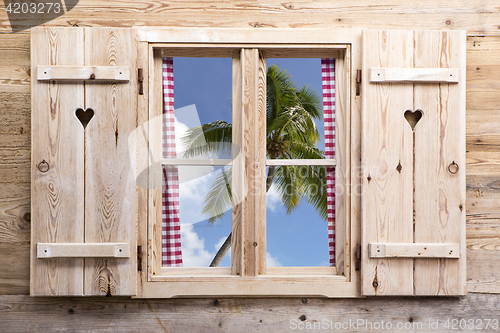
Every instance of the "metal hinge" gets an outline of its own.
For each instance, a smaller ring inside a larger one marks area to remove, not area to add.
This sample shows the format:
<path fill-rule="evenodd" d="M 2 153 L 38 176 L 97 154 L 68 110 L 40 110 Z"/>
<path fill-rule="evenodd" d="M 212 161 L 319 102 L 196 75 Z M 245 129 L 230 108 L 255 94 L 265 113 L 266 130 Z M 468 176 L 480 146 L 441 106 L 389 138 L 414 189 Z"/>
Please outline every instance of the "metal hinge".
<path fill-rule="evenodd" d="M 142 246 L 140 245 L 138 246 L 137 247 L 137 268 L 139 272 L 142 272 Z"/>
<path fill-rule="evenodd" d="M 361 262 L 361 245 L 358 245 L 355 252 L 355 270 L 358 271 L 360 270 Z"/>
<path fill-rule="evenodd" d="M 144 94 L 143 85 L 144 77 L 143 72 L 143 68 L 138 68 L 138 86 L 139 84 L 138 91 L 139 95 L 143 95 Z"/>
<path fill-rule="evenodd" d="M 360 88 L 361 84 L 362 70 L 357 70 L 356 79 L 356 96 L 360 96 Z"/>

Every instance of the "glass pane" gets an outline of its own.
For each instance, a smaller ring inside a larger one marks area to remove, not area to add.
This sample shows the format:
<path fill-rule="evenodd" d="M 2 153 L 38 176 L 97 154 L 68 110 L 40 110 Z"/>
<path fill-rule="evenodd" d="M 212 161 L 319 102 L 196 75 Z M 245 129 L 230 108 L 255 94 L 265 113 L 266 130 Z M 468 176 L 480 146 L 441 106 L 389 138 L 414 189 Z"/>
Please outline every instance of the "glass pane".
<path fill-rule="evenodd" d="M 267 60 L 267 136 L 268 140 L 267 157 L 271 159 L 310 158 L 321 158 L 321 152 L 324 152 L 324 127 L 322 89 L 322 76 L 321 59 L 317 58 L 275 58 Z M 320 152 L 316 152 L 306 148 L 320 149 Z"/>
<path fill-rule="evenodd" d="M 163 266 L 168 267 L 172 266 L 195 267 L 209 267 L 212 261 L 231 231 L 231 199 L 229 185 L 231 181 L 231 167 L 191 166 L 165 166 L 163 171 L 164 185 L 162 224 L 163 234 L 162 238 L 163 248 Z M 230 250 L 218 266 L 219 267 L 230 267 Z"/>
<path fill-rule="evenodd" d="M 217 159 L 231 157 L 231 126 L 232 60 L 228 58 L 188 58 L 177 57 L 162 59 L 163 75 L 164 116 L 163 121 L 163 158 Z M 231 232 L 231 211 L 230 196 L 225 184 L 230 181 L 230 172 L 222 172 L 225 167 L 197 166 L 164 166 L 162 234 L 163 250 L 162 266 L 208 267 L 222 244 Z M 230 267 L 230 254 L 227 254 L 217 267 Z M 213 187 L 223 184 L 222 188 Z"/>
<path fill-rule="evenodd" d="M 191 58 L 176 57 L 172 58 L 163 58 L 163 68 L 164 120 L 164 150 L 165 158 L 231 158 L 231 126 L 232 116 L 231 105 L 232 83 L 232 60 L 228 58 Z M 174 141 L 176 150 L 169 153 L 169 149 L 173 149 Z"/>
<path fill-rule="evenodd" d="M 289 58 L 267 59 L 268 69 L 267 84 L 267 159 L 315 159 L 334 158 L 335 142 L 335 88 L 334 59 L 309 58 L 305 59 Z M 267 234 L 268 266 L 335 266 L 335 244 L 335 168 L 314 166 L 270 166 L 267 170 L 267 184 L 272 184 L 267 193 Z"/>
<path fill-rule="evenodd" d="M 327 207 L 326 203 L 328 195 L 327 182 L 327 170 L 330 177 L 334 171 L 332 167 L 308 166 L 280 166 L 276 168 L 273 184 L 268 191 L 266 201 L 266 226 L 268 267 L 319 266 L 330 266 L 329 260 L 330 248 L 332 239 L 328 238 Z"/>

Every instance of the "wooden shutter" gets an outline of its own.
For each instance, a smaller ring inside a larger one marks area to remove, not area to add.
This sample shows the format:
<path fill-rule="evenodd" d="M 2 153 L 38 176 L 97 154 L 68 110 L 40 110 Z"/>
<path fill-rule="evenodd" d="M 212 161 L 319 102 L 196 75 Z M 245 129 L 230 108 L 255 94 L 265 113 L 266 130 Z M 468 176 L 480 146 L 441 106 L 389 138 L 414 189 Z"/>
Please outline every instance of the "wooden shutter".
<path fill-rule="evenodd" d="M 137 36 L 135 29 L 97 28 L 36 28 L 31 30 L 32 116 L 32 209 L 31 268 L 31 295 L 136 295 L 136 190 L 128 144 L 128 136 L 136 126 L 137 100 Z M 93 111 L 94 115 L 85 127 L 76 115 L 85 115 Z"/>
<path fill-rule="evenodd" d="M 465 67 L 465 33 L 456 31 L 364 31 L 363 36 L 362 120 L 362 295 L 465 295 Z"/>

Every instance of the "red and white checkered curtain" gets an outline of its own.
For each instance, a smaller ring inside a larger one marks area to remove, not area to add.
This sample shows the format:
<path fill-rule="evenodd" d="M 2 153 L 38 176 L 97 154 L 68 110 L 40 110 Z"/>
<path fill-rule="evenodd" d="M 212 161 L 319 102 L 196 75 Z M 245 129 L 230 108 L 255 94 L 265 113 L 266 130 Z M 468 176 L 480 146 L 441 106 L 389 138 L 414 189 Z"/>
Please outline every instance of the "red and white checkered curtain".
<path fill-rule="evenodd" d="M 335 159 L 335 59 L 321 59 L 322 75 L 323 97 L 324 126 L 325 140 L 325 158 L 330 159 Z M 335 266 L 335 167 L 326 167 L 327 181 L 327 197 L 328 219 L 329 258 L 330 266 Z"/>
<path fill-rule="evenodd" d="M 170 267 L 183 266 L 182 256 L 180 226 L 179 201 L 179 187 L 178 170 L 177 166 L 163 166 L 162 217 L 162 266 Z M 163 145 L 163 158 L 176 158 L 175 128 L 174 105 L 174 91 L 173 62 L 173 58 L 162 58 L 163 88 L 163 95 L 164 99 L 163 106 L 163 131 L 162 135 Z"/>

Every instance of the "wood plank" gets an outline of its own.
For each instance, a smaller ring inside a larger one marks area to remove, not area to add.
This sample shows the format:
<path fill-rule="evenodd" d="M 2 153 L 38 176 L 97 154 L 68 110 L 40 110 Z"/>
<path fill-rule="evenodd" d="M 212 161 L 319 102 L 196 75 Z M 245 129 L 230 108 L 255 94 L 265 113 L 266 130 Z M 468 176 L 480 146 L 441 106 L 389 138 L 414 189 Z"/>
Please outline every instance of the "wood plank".
<path fill-rule="evenodd" d="M 492 175 L 481 175 L 483 176 L 467 175 L 467 204 L 466 208 L 467 212 L 467 239 L 480 237 L 481 239 L 485 235 L 476 233 L 473 228 L 480 228 L 484 232 L 489 233 L 496 236 L 495 226 L 498 225 L 498 219 L 500 219 L 500 207 L 498 203 L 500 200 L 500 177 Z"/>
<path fill-rule="evenodd" d="M 8 182 L 23 183 L 29 183 L 31 178 L 30 165 L 31 167 L 31 160 L 30 158 L 31 152 L 29 148 L 6 148 L 4 149 L 0 149 L 0 183 Z"/>
<path fill-rule="evenodd" d="M 85 258 L 92 257 L 99 258 L 103 257 L 126 258 L 130 258 L 130 244 L 126 243 L 37 243 L 37 258 Z"/>
<path fill-rule="evenodd" d="M 265 155 L 259 154 L 258 138 L 259 130 L 259 120 L 261 113 L 259 110 L 259 97 L 258 93 L 259 77 L 259 53 L 257 49 L 243 49 L 241 52 L 242 74 L 242 116 L 243 140 L 240 144 L 244 162 L 244 183 L 248 184 L 248 190 L 241 203 L 243 209 L 241 218 L 241 222 L 243 233 L 243 263 L 241 276 L 254 276 L 258 275 L 258 247 L 262 245 L 258 243 L 259 241 L 257 224 L 258 220 L 257 205 L 260 202 L 258 193 L 260 193 L 259 188 L 264 188 L 264 183 L 254 186 L 249 185 L 260 180 L 265 180 L 261 170 L 264 170 Z"/>
<path fill-rule="evenodd" d="M 465 165 L 465 83 L 462 79 L 459 84 L 447 83 L 437 85 L 419 84 L 414 85 L 414 110 L 421 109 L 423 114 L 414 131 L 414 242 L 419 243 L 459 243 L 461 256 L 459 260 L 434 259 L 424 259 L 414 260 L 414 287 L 416 295 L 465 295 L 466 276 L 465 271 L 465 198 L 466 176 Z M 465 32 L 427 32 L 415 31 L 414 65 L 419 68 L 426 67 L 461 68 L 460 77 L 465 77 Z M 457 174 L 451 174 L 447 169 L 454 160 L 460 167 Z"/>
<path fill-rule="evenodd" d="M 19 32 L 14 34 L 0 34 L 0 61 L 1 67 L 18 67 L 18 66 L 29 69 L 31 64 L 30 61 L 30 32 Z"/>
<path fill-rule="evenodd" d="M 93 119 L 89 122 L 85 131 L 85 243 L 129 243 L 131 249 L 136 249 L 136 194 L 134 172 L 136 165 L 132 165 L 128 143 L 129 136 L 136 127 L 137 107 L 137 38 L 135 29 L 105 28 L 101 29 L 85 29 L 85 66 L 130 66 L 130 81 L 126 83 L 114 83 L 86 84 L 85 107 L 92 107 L 95 112 Z M 128 260 L 109 258 L 85 258 L 85 295 L 136 295 L 136 256 L 132 255 Z"/>
<path fill-rule="evenodd" d="M 15 82 L 19 84 L 23 84 L 30 85 L 30 66 L 24 65 L 14 65 L 10 66 L 4 65 L 0 69 L 0 78 L 2 86 L 7 83 L 7 81 Z"/>
<path fill-rule="evenodd" d="M 269 166 L 273 165 L 277 166 L 284 165 L 310 166 L 335 166 L 336 164 L 336 160 L 330 159 L 299 159 L 301 160 L 291 159 L 286 160 L 284 159 L 266 159 L 266 165 Z"/>
<path fill-rule="evenodd" d="M 371 83 L 363 79 L 362 84 L 363 97 L 362 116 L 362 148 L 361 152 L 363 169 L 362 176 L 363 187 L 362 212 L 362 260 L 361 265 L 362 295 L 413 295 L 413 260 L 402 260 L 393 258 L 383 259 L 368 259 L 368 243 L 413 243 L 413 216 L 412 212 L 413 154 L 412 150 L 413 134 L 403 115 L 404 111 L 413 108 L 413 84 L 385 84 Z M 413 33 L 400 31 L 365 31 L 363 35 L 363 71 L 367 76 L 369 67 L 382 67 L 409 68 L 413 67 Z"/>
<path fill-rule="evenodd" d="M 473 110 L 467 109 L 467 117 L 466 121 L 467 125 L 466 148 L 467 152 L 482 151 L 498 151 L 500 144 L 500 128 L 498 125 L 500 122 L 500 115 L 497 110 L 480 110 L 482 109 Z"/>
<path fill-rule="evenodd" d="M 148 107 L 149 95 L 149 71 L 148 67 L 149 57 L 148 43 L 139 43 L 138 50 L 138 67 L 144 69 L 143 95 L 138 95 L 137 135 L 136 164 L 136 184 L 138 200 L 137 207 L 137 218 L 138 222 L 137 239 L 137 295 L 139 298 L 143 291 L 143 284 L 148 280 L 148 266 L 153 266 L 148 256 L 148 207 L 149 209 L 148 200 L 149 170 L 151 163 L 151 157 L 147 148 L 148 144 L 149 130 L 148 122 L 149 120 L 149 111 Z M 141 149 L 141 141 L 144 149 Z"/>
<path fill-rule="evenodd" d="M 175 2 L 166 7 L 153 2 L 133 2 L 93 0 L 82 2 L 68 13 L 49 22 L 50 26 L 112 26 L 121 27 L 144 26 L 165 26 L 165 15 L 169 16 L 169 26 L 216 26 L 249 28 L 250 27 L 289 27 L 293 28 L 330 27 L 365 27 L 369 21 L 372 29 L 416 29 L 466 29 L 472 35 L 498 35 L 498 27 L 497 12 L 494 2 L 490 1 L 485 2 L 473 1 L 458 4 L 450 0 L 433 3 L 427 1 L 417 4 L 406 1 L 396 3 L 387 1 L 379 3 L 375 6 L 367 1 L 354 5 L 342 2 L 337 3 L 326 0 L 312 3 L 302 1 L 291 3 L 270 2 L 261 0 L 253 2 L 250 7 L 242 2 L 225 0 L 207 4 L 192 0 Z M 11 32 L 7 13 L 1 10 L 0 14 L 1 32 Z M 15 22 L 28 28 L 45 22 L 37 21 Z M 95 8 L 102 8 L 99 12 Z"/>
<path fill-rule="evenodd" d="M 36 244 L 40 242 L 84 242 L 84 148 L 83 127 L 72 111 L 84 103 L 84 85 L 72 85 L 55 83 L 43 84 L 33 81 L 32 86 L 32 163 L 32 200 L 31 212 L 32 216 L 31 241 L 31 295 L 83 295 L 83 259 L 61 259 L 41 260 L 36 258 Z M 79 52 L 84 47 L 84 38 L 83 29 L 64 29 L 38 28 L 31 31 L 33 51 L 31 55 L 32 68 L 41 63 L 52 65 L 83 65 L 84 60 L 83 53 Z M 49 171 L 44 173 L 38 170 L 36 165 L 45 160 L 49 165 Z"/>
<path fill-rule="evenodd" d="M 18 33 L 14 34 L 0 34 L 0 92 L 21 93 L 30 93 L 30 33 Z"/>
<path fill-rule="evenodd" d="M 370 68 L 369 77 L 370 82 L 416 82 L 437 83 L 444 82 L 459 83 L 459 68 L 383 68 Z"/>
<path fill-rule="evenodd" d="M 369 21 L 371 29 L 424 29 L 437 30 L 466 29 L 470 35 L 498 35 L 497 12 L 476 1 L 467 2 L 463 7 L 457 8 L 455 3 L 447 0 L 446 5 L 440 2 L 437 9 L 435 4 L 426 6 L 421 4 L 404 5 L 391 2 L 385 2 L 376 7 L 366 1 L 364 5 L 340 4 L 340 8 L 327 1 L 322 8 L 307 8 L 311 5 L 289 9 L 289 4 L 271 3 L 260 0 L 247 7 L 239 2 L 232 3 L 226 0 L 208 8 L 195 1 L 183 1 L 178 4 L 166 7 L 148 2 L 138 4 L 134 3 L 125 5 L 122 1 L 119 6 L 110 8 L 107 2 L 97 1 L 94 6 L 77 6 L 63 16 L 50 21 L 50 26 L 92 26 L 96 27 L 109 26 L 122 27 L 145 26 L 165 26 L 165 15 L 169 14 L 169 26 L 207 26 L 251 28 L 303 28 L 366 27 Z M 0 12 L 1 32 L 11 32 L 10 26 L 6 12 Z M 44 22 L 30 21 L 16 23 L 27 28 Z M 102 7 L 106 9 L 98 12 L 94 9 Z"/>
<path fill-rule="evenodd" d="M 244 155 L 234 149 L 233 148 L 232 153 L 233 164 L 232 169 L 232 228 L 231 251 L 231 275 L 241 275 L 243 259 L 243 228 L 242 224 L 244 207 L 243 199 L 246 194 L 246 184 L 244 179 L 245 165 Z M 233 128 L 232 135 L 232 143 L 237 146 L 241 147 L 244 141 L 243 132 L 244 126 L 243 109 L 243 93 L 242 76 L 243 72 L 242 57 L 239 51 L 234 51 L 232 59 L 232 82 L 235 82 L 232 86 L 232 124 Z"/>
<path fill-rule="evenodd" d="M 29 278 L 30 272 L 30 245 L 28 240 L 27 242 L 5 243 L 0 243 L 0 264 L 2 268 L 0 271 L 0 295 L 10 294 L 25 295 L 29 295 L 30 291 L 30 282 Z"/>
<path fill-rule="evenodd" d="M 328 29 L 262 29 L 232 28 L 206 27 L 200 32 L 199 28 L 190 27 L 180 28 L 171 26 L 167 28 L 159 28 L 145 27 L 139 28 L 139 39 L 142 41 L 147 41 L 151 43 L 182 43 L 221 44 L 240 44 L 239 48 L 245 48 L 252 49 L 256 48 L 255 44 L 269 44 L 275 47 L 280 44 L 289 47 L 287 44 L 302 44 L 307 47 L 316 44 L 336 44 L 345 45 L 345 42 L 353 40 L 360 34 L 361 29 L 338 29 L 332 32 L 331 27 Z M 329 47 L 336 49 L 333 45 Z M 253 44 L 255 45 L 244 45 L 246 44 Z"/>
<path fill-rule="evenodd" d="M 255 220 L 256 240 L 257 244 L 255 256 L 256 256 L 256 270 L 258 275 L 265 275 L 267 267 L 267 241 L 266 232 L 267 228 L 266 213 L 266 194 L 263 190 L 266 186 L 266 182 L 267 174 L 265 165 L 267 150 L 266 144 L 267 136 L 266 124 L 267 100 L 267 67 L 265 55 L 262 51 L 259 51 L 257 82 L 256 92 L 257 98 L 257 107 L 255 137 L 256 153 L 254 163 L 257 161 L 256 168 L 254 168 L 254 181 L 251 183 L 253 187 L 258 187 L 255 192 Z"/>
<path fill-rule="evenodd" d="M 77 81 L 81 80 L 90 81 L 112 81 L 125 82 L 130 80 L 130 70 L 129 66 L 50 66 L 38 65 L 36 69 L 37 71 L 37 80 L 54 80 L 58 81 L 60 80 Z"/>
<path fill-rule="evenodd" d="M 317 276 L 315 277 L 322 276 L 326 276 L 339 275 L 337 272 L 336 267 L 319 267 L 271 267 L 267 268 L 266 274 L 268 275 L 289 276 L 287 277 L 294 276 Z M 344 278 L 340 275 L 339 277 Z"/>
<path fill-rule="evenodd" d="M 448 244 L 442 243 L 369 243 L 369 254 L 370 258 L 460 258 L 460 243 L 450 243 Z"/>
<path fill-rule="evenodd" d="M 2 183 L 0 187 L 0 243 L 12 244 L 15 243 L 29 243 L 30 239 L 30 224 L 31 220 L 30 201 L 31 197 L 30 192 L 31 187 L 29 183 Z M 27 275 L 25 278 L 28 279 Z"/>
<path fill-rule="evenodd" d="M 467 89 L 469 93 L 477 92 L 484 90 L 498 90 L 500 87 L 500 80 L 498 77 L 500 73 L 500 65 L 494 65 L 485 64 L 481 65 L 467 65 Z"/>
<path fill-rule="evenodd" d="M 161 273 L 162 263 L 162 184 L 163 177 L 161 164 L 155 161 L 162 161 L 163 155 L 162 144 L 163 122 L 163 112 L 162 59 L 160 51 L 155 51 L 150 45 L 149 52 L 149 84 L 151 92 L 149 96 L 149 115 L 148 130 L 150 154 L 150 162 L 148 192 L 149 192 L 148 231 L 148 278 Z"/>
<path fill-rule="evenodd" d="M 488 151 L 472 150 L 467 151 L 467 157 L 466 161 L 467 165 L 467 175 L 487 175 L 496 176 L 500 175 L 500 157 L 497 151 L 492 150 Z"/>
<path fill-rule="evenodd" d="M 351 269 L 347 269 L 350 261 L 348 256 L 350 252 L 351 238 L 349 233 L 351 222 L 349 218 L 350 196 L 349 176 L 351 164 L 350 157 L 351 114 L 350 105 L 350 92 L 349 88 L 350 78 L 350 52 L 346 46 L 346 50 L 339 51 L 335 61 L 336 73 L 335 125 L 336 130 L 335 165 L 335 180 L 336 186 L 339 190 L 335 194 L 335 264 L 336 274 L 346 276 L 347 281 L 350 281 Z M 341 162 L 337 165 L 337 160 Z"/>
<path fill-rule="evenodd" d="M 31 146 L 31 112 L 30 93 L 22 93 L 0 92 L 0 105 L 2 105 L 2 120 L 0 123 L 0 147 L 5 148 L 25 148 L 29 149 Z"/>
<path fill-rule="evenodd" d="M 308 298 L 219 298 L 150 300 L 102 298 L 31 298 L 27 296 L 0 296 L 0 305 L 4 317 L 2 330 L 6 333 L 30 331 L 36 333 L 63 329 L 76 332 L 128 332 L 132 331 L 149 332 L 175 332 L 181 330 L 187 332 L 225 331 L 230 332 L 277 332 L 301 330 L 297 327 L 311 327 L 310 331 L 328 330 L 341 332 L 369 330 L 368 322 L 389 323 L 407 325 L 409 331 L 445 331 L 444 324 L 448 319 L 481 320 L 477 322 L 482 331 L 494 332 L 491 326 L 486 330 L 486 321 L 497 319 L 500 308 L 500 295 L 472 294 L 462 298 L 421 298 L 415 299 L 391 297 L 382 298 L 342 299 Z M 335 325 L 357 321 L 361 323 L 353 329 L 335 329 Z M 395 332 L 394 328 L 388 329 L 388 324 L 376 332 Z M 429 329 L 431 323 L 438 323 L 439 330 Z M 327 328 L 321 329 L 322 323 L 327 323 Z"/>
<path fill-rule="evenodd" d="M 500 293 L 500 275 L 497 268 L 498 266 L 498 259 L 500 255 L 500 239 L 496 228 L 491 230 L 490 237 L 467 240 L 467 292 L 492 293 Z"/>

